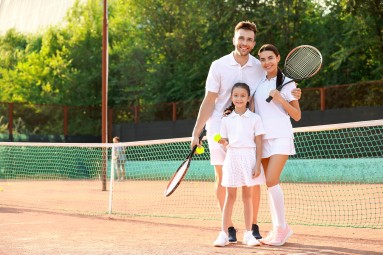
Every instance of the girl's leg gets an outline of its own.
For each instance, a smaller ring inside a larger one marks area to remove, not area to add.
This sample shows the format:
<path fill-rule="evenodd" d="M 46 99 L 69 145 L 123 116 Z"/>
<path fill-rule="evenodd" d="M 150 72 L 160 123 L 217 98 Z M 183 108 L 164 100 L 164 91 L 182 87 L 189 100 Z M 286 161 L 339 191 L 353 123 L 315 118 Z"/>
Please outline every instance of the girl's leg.
<path fill-rule="evenodd" d="M 215 185 L 214 190 L 215 188 L 215 193 L 218 203 L 221 213 L 223 213 L 223 210 L 226 197 L 226 188 L 221 185 L 222 179 L 222 165 L 216 165 L 214 166 L 215 170 Z M 233 226 L 233 224 L 230 217 L 229 223 L 229 227 L 232 226 Z"/>
<path fill-rule="evenodd" d="M 222 231 L 226 232 L 227 234 L 228 230 L 229 225 L 230 226 L 233 208 L 236 198 L 237 192 L 237 188 L 228 187 L 227 189 L 226 187 L 226 196 L 224 205 L 223 209 L 222 220 Z"/>
<path fill-rule="evenodd" d="M 252 187 L 248 187 L 244 186 L 242 188 L 242 197 L 244 209 L 244 215 L 245 225 L 246 231 L 250 231 L 252 226 L 253 211 L 252 198 L 252 194 L 253 190 Z"/>
<path fill-rule="evenodd" d="M 253 212 L 253 217 L 252 222 L 253 224 L 257 224 L 257 219 L 259 210 L 260 202 L 261 192 L 260 185 L 256 185 L 252 187 L 252 192 L 253 192 L 252 196 Z"/>
<path fill-rule="evenodd" d="M 251 246 L 260 245 L 259 241 L 253 236 L 252 229 L 253 208 L 252 204 L 253 200 L 252 196 L 253 194 L 253 187 L 249 187 L 243 186 L 242 189 L 242 197 L 244 209 L 245 228 L 247 230 L 244 232 L 243 243 Z"/>
<path fill-rule="evenodd" d="M 252 189 L 253 194 L 252 195 L 253 213 L 252 226 L 252 230 L 253 236 L 257 239 L 261 239 L 262 237 L 260 234 L 258 224 L 257 226 L 257 221 L 260 203 L 261 192 L 260 185 L 254 185 Z"/>
<path fill-rule="evenodd" d="M 217 238 L 214 242 L 214 246 L 222 247 L 228 245 L 229 243 L 228 231 L 228 227 L 231 221 L 232 212 L 234 203 L 236 199 L 237 188 L 226 188 L 226 196 L 224 204 L 222 210 L 222 229 L 219 234 Z"/>

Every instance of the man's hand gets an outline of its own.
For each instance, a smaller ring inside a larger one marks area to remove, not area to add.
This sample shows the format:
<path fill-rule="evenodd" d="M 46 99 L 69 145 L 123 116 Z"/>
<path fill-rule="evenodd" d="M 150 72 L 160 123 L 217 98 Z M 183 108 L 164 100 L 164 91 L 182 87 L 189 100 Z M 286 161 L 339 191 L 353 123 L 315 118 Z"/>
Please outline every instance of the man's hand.
<path fill-rule="evenodd" d="M 194 135 L 193 137 L 192 135 L 190 148 L 192 149 L 195 145 L 199 146 L 202 145 L 202 141 L 199 140 L 199 136 Z"/>
<path fill-rule="evenodd" d="M 300 100 L 301 98 L 302 92 L 300 88 L 296 88 L 292 90 L 291 93 L 297 100 Z"/>

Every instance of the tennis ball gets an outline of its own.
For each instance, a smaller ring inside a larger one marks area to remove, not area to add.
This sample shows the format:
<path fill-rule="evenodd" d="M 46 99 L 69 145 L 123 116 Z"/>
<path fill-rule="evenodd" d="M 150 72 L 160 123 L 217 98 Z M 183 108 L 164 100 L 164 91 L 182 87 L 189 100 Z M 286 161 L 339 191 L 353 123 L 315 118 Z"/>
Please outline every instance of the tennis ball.
<path fill-rule="evenodd" d="M 205 147 L 201 146 L 196 148 L 196 152 L 197 154 L 201 154 L 204 153 L 204 148 Z"/>
<path fill-rule="evenodd" d="M 214 141 L 217 142 L 221 139 L 221 135 L 219 133 L 215 133 L 213 137 Z"/>

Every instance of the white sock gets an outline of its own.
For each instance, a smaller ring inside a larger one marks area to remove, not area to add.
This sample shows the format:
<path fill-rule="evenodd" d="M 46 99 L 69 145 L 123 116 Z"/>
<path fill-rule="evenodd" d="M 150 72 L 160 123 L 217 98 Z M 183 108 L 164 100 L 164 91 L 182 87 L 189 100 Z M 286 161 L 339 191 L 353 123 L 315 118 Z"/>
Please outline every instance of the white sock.
<path fill-rule="evenodd" d="M 283 228 L 283 230 L 286 226 L 285 213 L 284 201 L 284 197 L 283 192 L 281 187 L 278 183 L 277 185 L 267 188 L 270 195 L 273 204 L 274 210 L 277 220 L 277 227 Z"/>
<path fill-rule="evenodd" d="M 270 211 L 272 221 L 273 229 L 276 229 L 277 225 L 278 227 L 276 212 L 275 214 L 275 209 L 272 199 L 270 192 L 268 190 L 267 195 L 268 193 L 268 199 Z"/>

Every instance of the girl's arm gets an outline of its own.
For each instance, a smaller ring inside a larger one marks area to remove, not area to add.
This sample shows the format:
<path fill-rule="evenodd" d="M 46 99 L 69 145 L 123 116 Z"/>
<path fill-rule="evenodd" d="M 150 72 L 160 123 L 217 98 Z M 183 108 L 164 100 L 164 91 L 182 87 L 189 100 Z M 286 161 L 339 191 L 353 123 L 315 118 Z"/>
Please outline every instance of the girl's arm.
<path fill-rule="evenodd" d="M 229 143 L 229 142 L 228 138 L 222 138 L 217 142 L 222 145 L 223 145 L 225 149 L 226 149 Z"/>
<path fill-rule="evenodd" d="M 253 178 L 258 177 L 261 173 L 261 169 L 262 151 L 262 135 L 257 135 L 256 137 L 255 135 L 256 153 L 256 164 L 252 172 L 252 174 Z"/>

